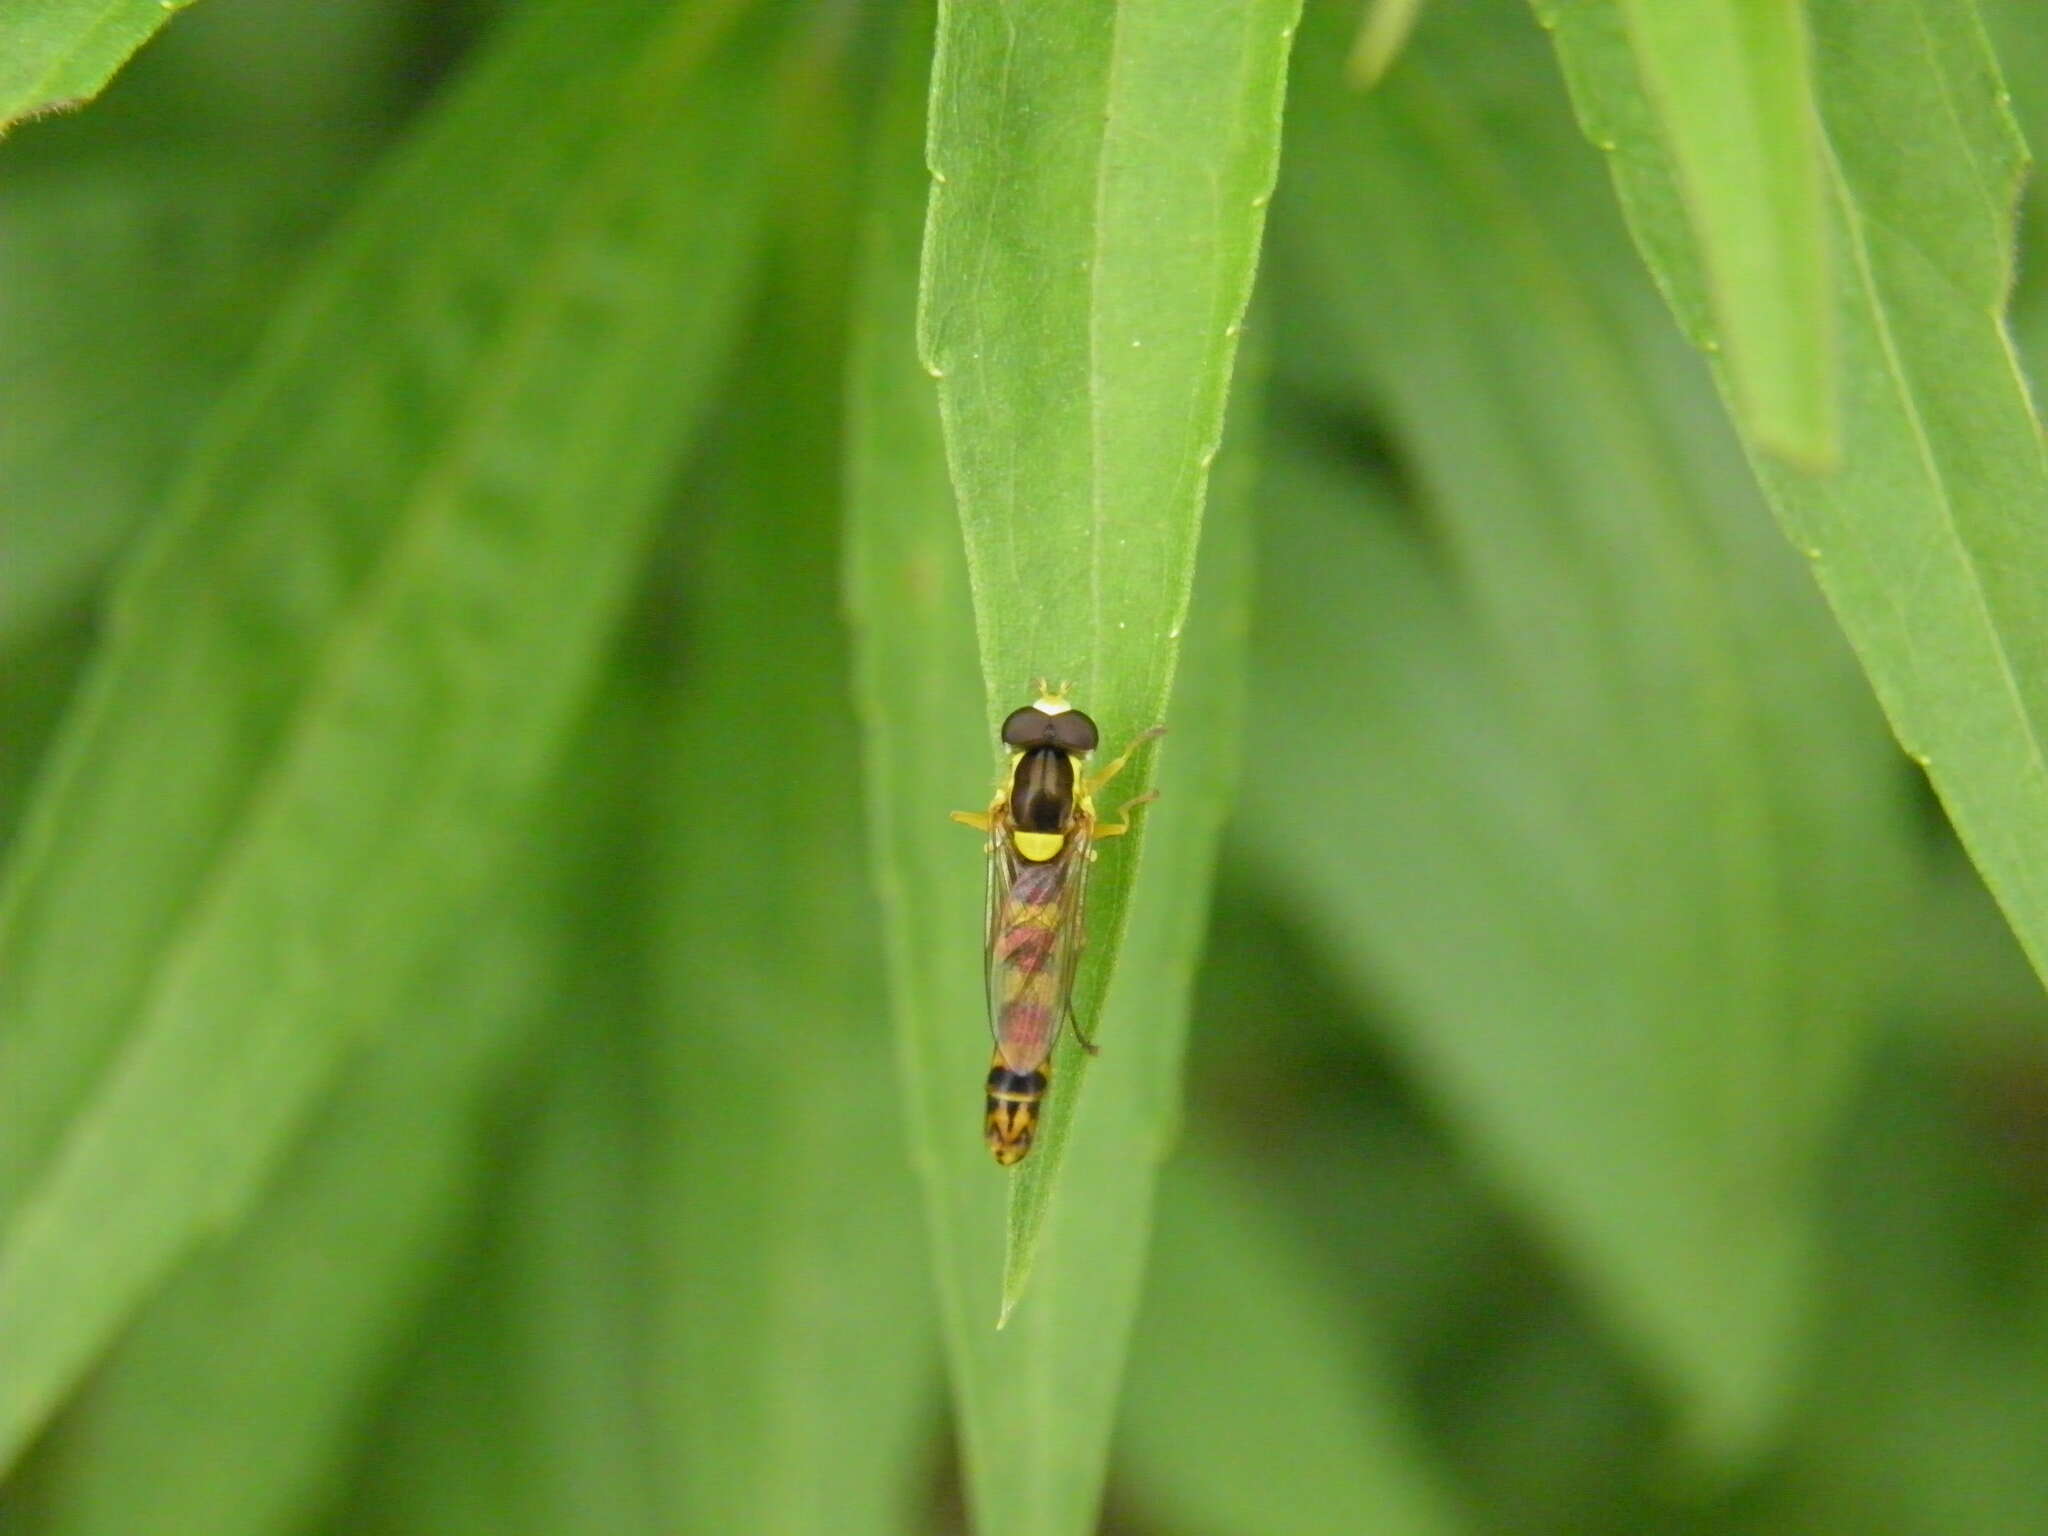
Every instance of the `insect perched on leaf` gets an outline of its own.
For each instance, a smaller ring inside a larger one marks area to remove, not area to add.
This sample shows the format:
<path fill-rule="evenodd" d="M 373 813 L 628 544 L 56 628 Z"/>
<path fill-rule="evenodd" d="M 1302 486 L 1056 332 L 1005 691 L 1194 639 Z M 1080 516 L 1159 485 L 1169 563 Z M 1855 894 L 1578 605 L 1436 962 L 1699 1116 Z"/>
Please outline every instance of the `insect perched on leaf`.
<path fill-rule="evenodd" d="M 1042 683 L 1038 700 L 1009 714 L 1000 734 L 1011 755 L 1002 784 L 986 813 L 954 812 L 953 819 L 987 833 L 988 877 L 986 944 L 987 998 L 995 1048 L 987 1083 L 985 1134 L 997 1162 L 1011 1166 L 1029 1153 L 1049 1080 L 1052 1051 L 1070 1011 L 1077 963 L 1085 942 L 1083 911 L 1087 875 L 1096 841 L 1129 831 L 1128 811 L 1154 797 L 1146 794 L 1125 804 L 1116 823 L 1098 823 L 1092 797 L 1121 772 L 1136 749 L 1165 730 L 1154 726 L 1091 779 L 1084 772 L 1085 759 L 1099 745 L 1096 723 L 1065 701 L 1065 687 L 1049 691 Z M 1093 1054 L 1094 1044 L 1081 1033 L 1081 1044 Z"/>

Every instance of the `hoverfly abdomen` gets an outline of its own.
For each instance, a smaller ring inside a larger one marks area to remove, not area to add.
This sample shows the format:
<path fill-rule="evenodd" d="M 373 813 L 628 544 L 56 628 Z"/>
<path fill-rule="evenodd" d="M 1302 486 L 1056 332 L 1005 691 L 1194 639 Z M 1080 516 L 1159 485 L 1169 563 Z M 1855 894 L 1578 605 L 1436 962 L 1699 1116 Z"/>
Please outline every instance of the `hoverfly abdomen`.
<path fill-rule="evenodd" d="M 995 1055 L 987 1080 L 985 1128 L 988 1144 L 997 1161 L 1006 1167 L 1022 1159 L 1030 1151 L 1037 1123 L 1038 1109 L 1049 1084 L 1049 1066 L 1027 1072 L 1011 1071 L 999 1050 Z"/>
<path fill-rule="evenodd" d="M 1018 923 L 1037 921 L 1050 925 L 1055 919 L 1067 872 L 1056 863 L 1026 864 L 1017 870 L 1011 882 L 1009 897 L 1009 915 Z"/>
<path fill-rule="evenodd" d="M 1056 934 L 1049 928 L 1033 925 L 1026 925 L 1012 928 L 998 940 L 995 949 L 996 958 L 1014 971 L 1027 974 L 1037 974 L 1046 968 L 1055 947 Z"/>
<path fill-rule="evenodd" d="M 1024 1074 L 1043 1061 L 1051 1048 L 1068 991 L 1051 969 L 1062 948 L 1079 941 L 1061 898 L 1073 874 L 1066 860 L 1036 864 L 1020 861 L 1010 881 L 1009 897 L 997 915 L 1001 926 L 992 943 L 990 961 L 994 970 L 998 1059 Z"/>

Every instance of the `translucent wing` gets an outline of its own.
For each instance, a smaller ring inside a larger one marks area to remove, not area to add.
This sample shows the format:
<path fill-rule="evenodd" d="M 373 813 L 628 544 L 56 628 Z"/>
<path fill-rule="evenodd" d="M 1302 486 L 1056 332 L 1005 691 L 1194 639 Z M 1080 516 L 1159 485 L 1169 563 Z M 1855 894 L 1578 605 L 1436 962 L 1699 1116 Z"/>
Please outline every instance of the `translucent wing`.
<path fill-rule="evenodd" d="M 1005 910 L 1009 907 L 1015 857 L 1011 842 L 1006 806 L 999 802 L 991 814 L 991 824 L 986 852 L 987 870 L 985 905 L 985 1006 L 991 1033 L 1000 1041 L 999 999 L 1002 995 L 1002 982 L 997 956 Z"/>
<path fill-rule="evenodd" d="M 1086 946 L 1085 902 L 1089 875 L 1091 870 L 1092 820 L 1084 815 L 1077 817 L 1067 851 L 1073 862 L 1063 890 L 1057 958 L 1056 986 L 1058 1018 L 1052 1043 L 1056 1044 L 1059 1028 L 1075 1018 L 1072 1002 L 1079 961 Z"/>
<path fill-rule="evenodd" d="M 1089 823 L 1080 818 L 1058 857 L 1038 864 L 1018 857 L 1000 817 L 990 856 L 986 966 L 985 975 L 991 1027 L 999 1051 L 1012 1071 L 1029 1072 L 1045 1062 L 1069 1014 L 1074 977 L 1084 938 L 1081 921 L 1090 846 Z"/>

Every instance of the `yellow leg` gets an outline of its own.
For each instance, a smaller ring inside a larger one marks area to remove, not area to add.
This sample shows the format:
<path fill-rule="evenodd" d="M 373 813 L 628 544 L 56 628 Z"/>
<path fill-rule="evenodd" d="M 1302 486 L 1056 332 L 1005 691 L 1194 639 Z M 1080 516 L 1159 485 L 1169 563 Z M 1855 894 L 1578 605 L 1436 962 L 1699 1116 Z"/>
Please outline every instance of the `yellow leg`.
<path fill-rule="evenodd" d="M 1105 766 L 1103 770 L 1088 781 L 1087 790 L 1091 796 L 1117 777 L 1140 746 L 1165 734 L 1166 727 L 1159 724 L 1140 734 L 1120 755 Z"/>
<path fill-rule="evenodd" d="M 1068 1020 L 1078 1042 L 1090 1057 L 1100 1056 L 1100 1049 L 1089 1034 L 1083 1031 L 1077 1015 L 1070 1007 L 1068 1011 Z"/>
<path fill-rule="evenodd" d="M 1099 824 L 1093 829 L 1093 836 L 1096 840 L 1123 835 L 1131 829 L 1130 813 L 1136 809 L 1157 800 L 1159 796 L 1157 791 L 1149 791 L 1119 807 L 1117 814 L 1119 819 L 1115 823 Z"/>
<path fill-rule="evenodd" d="M 991 829 L 991 818 L 989 813 L 975 813 L 960 811 L 950 812 L 950 819 L 960 824 L 971 827 L 985 834 Z"/>

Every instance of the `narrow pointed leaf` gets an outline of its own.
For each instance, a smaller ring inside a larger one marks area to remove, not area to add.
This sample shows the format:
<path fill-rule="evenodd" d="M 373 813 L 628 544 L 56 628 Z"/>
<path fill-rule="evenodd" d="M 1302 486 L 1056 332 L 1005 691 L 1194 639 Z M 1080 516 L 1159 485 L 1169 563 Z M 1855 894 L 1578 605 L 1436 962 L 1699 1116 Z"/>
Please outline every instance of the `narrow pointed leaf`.
<path fill-rule="evenodd" d="M 989 773 L 987 706 L 974 647 L 973 610 L 933 400 L 913 350 L 917 211 L 923 193 L 914 150 L 920 92 L 899 92 L 882 154 L 855 335 L 848 579 L 869 770 L 869 802 L 913 1155 L 924 1182 L 969 1490 L 978 1530 L 997 1533 L 1093 1530 L 1126 1337 L 1137 1298 L 1153 1172 L 1177 1118 L 1179 1038 L 1234 743 L 1236 665 L 1246 560 L 1238 505 L 1213 515 L 1180 706 L 1205 724 L 1163 768 L 1171 825 L 1162 824 L 1149 860 L 1159 879 L 1138 902 L 1126 954 L 1129 998 L 1101 1020 L 1104 1053 L 1091 1106 L 1074 1130 L 1071 1165 L 1087 1196 L 1052 1213 L 1031 1297 L 1001 1333 L 994 1329 L 1002 1279 L 1001 1207 L 1005 1181 L 981 1144 L 979 1108 L 988 1047 L 981 973 L 982 854 L 943 813 L 984 796 Z"/>
<path fill-rule="evenodd" d="M 1833 308 L 1828 299 L 1827 206 L 1804 9 L 1797 0 L 1601 0 L 1535 0 L 1546 26 L 1562 30 L 1601 28 L 1612 35 L 1602 63 L 1613 77 L 1607 93 L 1627 101 L 1625 122 L 1588 116 L 1587 131 L 1612 157 L 1624 208 L 1647 240 L 1685 244 L 1697 266 L 1696 278 L 1674 286 L 1674 298 L 1698 339 L 1723 355 L 1735 408 L 1754 440 L 1771 453 L 1806 464 L 1829 464 L 1836 451 L 1838 373 Z M 1672 174 L 1669 183 L 1637 172 L 1636 135 L 1655 139 Z"/>
<path fill-rule="evenodd" d="M 1698 365 L 1666 327 L 1590 158 L 1572 153 L 1573 125 L 1534 31 L 1503 5 L 1432 13 L 1396 72 L 1369 98 L 1339 94 L 1331 51 L 1305 50 L 1290 203 L 1275 226 L 1317 300 L 1295 322 L 1303 336 L 1342 335 L 1358 376 L 1329 384 L 1386 430 L 1447 546 L 1446 573 L 1308 512 L 1345 504 L 1341 483 L 1282 488 L 1271 502 L 1289 530 L 1265 687 L 1270 749 L 1314 780 L 1248 785 L 1302 911 L 1340 968 L 1399 1001 L 1387 1019 L 1417 1072 L 1677 1405 L 1692 1449 L 1725 1458 L 1756 1446 L 1783 1402 L 1811 1271 L 1813 1169 L 1857 1057 L 1913 844 L 1891 756 L 1852 668 L 1772 533 Z M 1320 686 L 1333 656 L 1356 658 L 1364 699 Z"/>
<path fill-rule="evenodd" d="M 2028 510 L 2048 506 L 2048 455 L 2000 316 L 2011 280 L 2014 207 L 2027 162 L 1973 5 L 1935 0 L 1821 0 L 1810 6 L 1834 252 L 1829 295 L 1842 343 L 1845 385 L 1841 467 L 1833 474 L 1801 473 L 1758 456 L 1760 476 L 1790 538 L 1807 556 L 1906 750 L 1921 763 L 2039 972 L 2048 968 L 2048 758 L 2048 523 Z M 1584 12 L 1559 11 L 1556 40 L 1585 120 L 1620 124 L 1625 152 L 1647 185 L 1668 185 L 1673 175 L 1663 144 L 1630 122 L 1609 38 Z M 1694 254 L 1680 241 L 1643 235 L 1638 239 L 1669 292 L 1700 282 Z"/>
<path fill-rule="evenodd" d="M 295 266 L 349 201 L 412 100 L 390 55 L 388 6 L 377 4 L 296 9 L 288 26 L 266 30 L 261 7 L 210 6 L 181 23 L 168 46 L 140 60 L 113 102 L 83 118 L 41 125 L 0 144 L 7 193 L 0 217 L 0 559 L 0 650 L 83 599 L 134 533 L 162 509 L 172 474 L 221 389 L 245 364 Z M 252 33 L 260 38 L 261 80 L 252 80 Z"/>
<path fill-rule="evenodd" d="M 1085 1108 L 1074 1114 L 1063 1177 L 1072 1180 L 1076 1198 L 1059 1201 L 1045 1215 L 1029 1295 L 1018 1304 L 1025 1277 L 1013 1236 L 1003 1283 L 1010 1312 L 992 1388 L 1024 1382 L 1023 1401 L 1007 1409 L 1028 1465 L 1045 1469 L 1020 1485 L 1000 1461 L 984 1472 L 983 1491 L 990 1532 L 1090 1532 L 1119 1392 L 1122 1361 L 1145 1277 L 1155 1176 L 1181 1133 L 1181 1064 L 1219 839 L 1237 778 L 1244 647 L 1252 569 L 1249 509 L 1253 438 L 1240 423 L 1224 450 L 1203 532 L 1201 575 L 1187 621 L 1188 642 L 1172 699 L 1175 716 L 1190 725 L 1159 772 L 1162 818 L 1147 854 L 1148 881 L 1133 898 L 1123 957 L 1124 981 L 1099 1018 L 1106 1040 Z M 1236 393 L 1236 409 L 1249 417 L 1260 394 L 1254 377 Z"/>
<path fill-rule="evenodd" d="M 177 11 L 192 0 L 14 0 L 0 12 L 0 131 L 24 117 L 79 105 L 98 94 L 117 70 Z"/>
<path fill-rule="evenodd" d="M 1346 78 L 1358 88 L 1369 88 L 1378 83 L 1405 47 L 1422 10 L 1423 0 L 1366 0 L 1347 65 Z"/>
<path fill-rule="evenodd" d="M 849 339 L 845 585 L 865 773 L 860 815 L 866 826 L 910 1157 L 923 1189 L 935 1294 L 958 1416 L 970 1500 L 1001 1463 L 1013 1431 L 1014 1405 L 996 1378 L 1004 1340 L 993 1328 L 1002 1253 L 1001 1182 L 981 1143 L 978 1089 L 988 1058 L 980 951 L 984 875 L 973 839 L 946 820 L 946 810 L 970 804 L 986 783 L 985 699 L 974 641 L 973 614 L 935 400 L 917 357 L 915 336 L 919 243 L 927 180 L 920 159 L 930 27 L 906 24 L 867 177 L 867 208 Z"/>
<path fill-rule="evenodd" d="M 926 1448 L 940 1381 L 915 1185 L 895 1106 L 880 940 L 861 828 L 858 737 L 849 725 L 845 633 L 839 616 L 839 389 L 847 234 L 843 176 L 819 173 L 846 139 L 845 109 L 814 79 L 799 184 L 784 207 L 768 299 L 718 475 L 718 515 L 691 587 L 689 686 L 666 718 L 654 804 L 661 856 L 654 886 L 657 1006 L 648 1080 L 663 1135 L 651 1159 L 649 1251 L 655 1254 L 651 1402 L 659 1427 L 667 1531 L 833 1531 L 884 1536 L 914 1528 L 926 1497 Z M 704 767 L 715 759 L 721 780 L 748 787 L 741 815 L 705 795 Z"/>
<path fill-rule="evenodd" d="M 8 1460 L 127 1315 L 201 1233 L 233 1222 L 346 1054 L 392 1024 L 402 988 L 457 923 L 550 767 L 642 551 L 655 499 L 719 361 L 750 249 L 765 44 L 738 5 L 620 11 L 530 6 L 398 160 L 314 271 L 187 475 L 176 508 L 121 583 L 110 640 L 13 860 L 0 918 L 0 1081 L 35 1084 L 0 1127 L 0 1462 Z"/>
<path fill-rule="evenodd" d="M 630 920 L 645 884 L 647 803 L 655 719 L 669 689 L 665 654 L 649 642 L 650 623 L 639 616 L 607 659 L 605 682 L 578 735 L 574 771 L 550 795 L 551 836 L 566 845 L 555 878 L 550 941 L 561 951 L 540 1042 L 521 1084 L 534 1099 L 531 1115 L 512 1118 L 501 1104 L 495 1159 L 513 1170 L 477 1207 L 489 1224 L 503 1337 L 495 1342 L 498 1403 L 477 1415 L 505 1420 L 514 1433 L 515 1483 L 525 1529 L 554 1536 L 649 1536 L 663 1528 L 654 1496 L 653 1446 L 643 1409 L 647 1296 L 645 1248 L 636 1215 L 647 1195 L 643 1148 L 652 1138 L 644 1083 L 647 979 L 646 924 Z M 375 1432 L 363 1438 L 362 1454 L 373 1463 L 385 1448 Z M 483 1439 L 487 1426 L 471 1422 L 470 1434 Z"/>
<path fill-rule="evenodd" d="M 941 6 L 928 151 L 932 178 L 920 319 L 922 353 L 937 383 L 974 597 L 990 729 L 1042 679 L 1069 684 L 1113 751 L 1164 718 L 1193 571 L 1201 511 L 1277 161 L 1280 107 L 1298 0 L 1128 0 L 1114 7 L 1069 0 L 1018 12 L 964 2 Z M 1005 1310 L 1017 1302 L 1058 1177 L 1068 1129 L 1085 1085 L 1085 1056 L 1070 1038 L 1056 1059 L 1057 1090 L 1035 1152 L 1014 1181 Z M 1102 1012 L 1145 834 L 1140 831 L 1104 855 L 1090 889 L 1090 950 L 1078 994 L 1084 1020 Z M 1118 787 L 1121 796 L 1145 790 L 1156 753 L 1143 752 Z"/>
<path fill-rule="evenodd" d="M 48 1536 L 256 1536 L 297 1526 L 339 1486 L 360 1421 L 447 1259 L 465 1207 L 485 1181 L 488 1108 L 531 1030 L 544 961 L 530 911 L 493 913 L 415 992 L 412 1007 L 437 1027 L 387 1037 L 348 1073 L 281 1168 L 273 1190 L 242 1230 L 180 1270 L 124 1337 L 68 1426 L 40 1529 Z"/>

